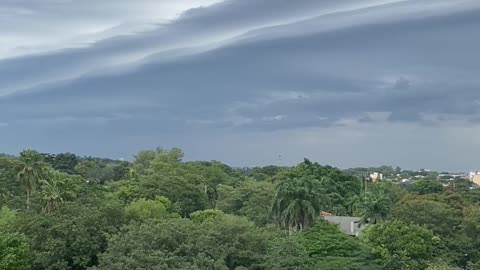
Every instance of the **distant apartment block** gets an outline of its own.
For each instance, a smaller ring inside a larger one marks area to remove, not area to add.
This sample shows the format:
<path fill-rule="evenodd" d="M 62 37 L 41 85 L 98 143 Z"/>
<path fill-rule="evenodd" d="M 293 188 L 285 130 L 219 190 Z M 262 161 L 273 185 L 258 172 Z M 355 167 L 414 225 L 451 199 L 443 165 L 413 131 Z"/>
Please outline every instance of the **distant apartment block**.
<path fill-rule="evenodd" d="M 475 176 L 480 175 L 480 171 L 472 171 L 470 172 L 469 173 L 469 179 L 472 181 Z"/>
<path fill-rule="evenodd" d="M 383 174 L 381 173 L 375 172 L 371 174 L 370 173 L 370 178 L 372 182 L 378 182 L 383 180 Z"/>
<path fill-rule="evenodd" d="M 479 185 L 480 187 L 480 171 L 477 171 L 473 172 L 473 171 L 469 173 L 469 177 L 470 181 L 471 181 L 477 185 Z"/>

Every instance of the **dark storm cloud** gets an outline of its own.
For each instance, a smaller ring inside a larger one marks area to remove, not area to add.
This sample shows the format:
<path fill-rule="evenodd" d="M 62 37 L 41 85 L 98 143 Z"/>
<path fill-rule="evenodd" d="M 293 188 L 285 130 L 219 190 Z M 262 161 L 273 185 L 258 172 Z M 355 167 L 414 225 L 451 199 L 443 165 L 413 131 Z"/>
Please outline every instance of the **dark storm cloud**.
<path fill-rule="evenodd" d="M 197 8 L 186 13 L 179 19 L 167 24 L 160 24 L 157 29 L 136 34 L 124 36 L 120 35 L 101 40 L 86 48 L 70 49 L 58 53 L 13 59 L 0 62 L 0 70 L 0 82 L 3 86 L 2 92 L 12 92 L 19 89 L 30 88 L 40 83 L 46 83 L 58 80 L 75 78 L 86 73 L 98 73 L 107 68 L 119 68 L 119 66 L 135 64 L 151 54 L 165 52 L 169 54 L 174 50 L 185 48 L 195 48 L 202 50 L 217 46 L 223 42 L 236 41 L 235 37 L 250 33 L 254 34 L 255 39 L 261 39 L 270 35 L 259 30 L 265 29 L 275 35 L 285 32 L 274 27 L 281 26 L 289 36 L 305 32 L 322 32 L 378 21 L 397 19 L 409 19 L 412 15 L 402 13 L 402 9 L 411 12 L 425 9 L 424 5 L 417 6 L 404 1 L 344 1 L 340 3 L 336 1 L 316 1 L 310 0 L 297 2 L 287 1 L 231 1 L 220 3 L 207 8 Z M 190 54 L 196 50 L 183 50 L 181 54 Z M 400 14 L 387 15 L 397 9 L 401 10 Z M 444 12 L 445 7 L 440 6 L 438 13 Z M 29 80 L 20 80 L 27 74 Z M 461 7 L 467 10 L 472 4 Z M 89 5 L 81 4 L 83 8 Z M 293 24 L 294 29 L 289 31 Z M 354 17 L 359 17 L 357 22 Z M 384 3 L 394 3 L 389 5 Z"/>

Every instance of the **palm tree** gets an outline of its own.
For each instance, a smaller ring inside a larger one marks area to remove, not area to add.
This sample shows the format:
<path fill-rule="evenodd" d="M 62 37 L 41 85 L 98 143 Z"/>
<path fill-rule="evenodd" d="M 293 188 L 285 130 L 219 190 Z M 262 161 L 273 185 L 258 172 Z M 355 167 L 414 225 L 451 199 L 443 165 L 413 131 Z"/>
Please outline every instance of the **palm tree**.
<path fill-rule="evenodd" d="M 27 195 L 26 204 L 27 211 L 29 210 L 30 204 L 30 195 L 34 190 L 37 183 L 43 178 L 46 166 L 42 156 L 37 152 L 33 150 L 26 150 L 22 152 L 21 151 L 19 159 L 15 161 L 15 166 L 17 177 L 24 187 Z"/>
<path fill-rule="evenodd" d="M 50 171 L 46 180 L 41 180 L 42 188 L 42 200 L 45 204 L 44 208 L 44 212 L 51 213 L 59 209 L 60 206 L 63 202 L 63 185 L 65 184 L 61 174 L 55 171 Z"/>
<path fill-rule="evenodd" d="M 378 185 L 378 184 L 374 186 L 372 191 L 366 194 L 366 199 L 363 203 L 363 213 L 362 224 L 369 223 L 376 224 L 385 220 L 389 214 L 392 202 L 390 198 L 386 193 L 383 185 Z"/>
<path fill-rule="evenodd" d="M 280 226 L 291 231 L 302 230 L 313 225 L 315 221 L 319 216 L 322 209 L 325 209 L 329 201 L 323 189 L 320 181 L 311 177 L 304 177 L 300 178 L 296 178 L 286 179 L 277 186 L 274 202 L 272 209 L 272 213 L 276 218 Z"/>
<path fill-rule="evenodd" d="M 350 216 L 354 216 L 357 211 L 357 209 L 360 203 L 360 197 L 357 195 L 352 195 L 354 196 L 350 196 L 346 201 L 347 209 L 347 211 Z"/>

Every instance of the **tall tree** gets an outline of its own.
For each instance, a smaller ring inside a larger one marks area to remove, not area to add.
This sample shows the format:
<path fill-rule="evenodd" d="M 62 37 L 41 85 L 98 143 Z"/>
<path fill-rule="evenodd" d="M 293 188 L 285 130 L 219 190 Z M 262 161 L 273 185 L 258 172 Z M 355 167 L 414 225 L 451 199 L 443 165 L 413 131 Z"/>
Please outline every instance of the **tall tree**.
<path fill-rule="evenodd" d="M 313 225 L 321 210 L 325 208 L 329 200 L 325 193 L 320 181 L 312 177 L 304 177 L 298 178 L 287 179 L 279 183 L 277 187 L 272 209 L 272 213 L 276 218 L 280 226 L 291 231 L 302 230 Z"/>
<path fill-rule="evenodd" d="M 364 202 L 363 203 L 363 218 L 362 223 L 370 223 L 377 224 L 377 223 L 385 220 L 389 214 L 392 203 L 390 198 L 385 191 L 385 187 L 381 184 L 373 185 L 373 190 L 367 194 Z"/>
<path fill-rule="evenodd" d="M 275 180 L 280 182 L 286 179 L 309 177 L 318 180 L 325 194 L 328 195 L 330 205 L 327 209 L 341 215 L 345 215 L 350 207 L 347 202 L 349 198 L 356 195 L 360 195 L 361 188 L 361 184 L 358 178 L 348 175 L 337 169 L 329 166 L 324 166 L 306 159 L 303 162 L 292 168 L 282 171 L 274 177 Z"/>
<path fill-rule="evenodd" d="M 42 155 L 47 163 L 48 163 L 56 170 L 70 174 L 76 174 L 75 167 L 80 161 L 80 157 L 76 156 L 75 154 L 69 153 L 51 154 L 47 153 L 43 153 L 40 155 Z"/>
<path fill-rule="evenodd" d="M 360 196 L 356 195 L 354 195 L 347 199 L 346 203 L 347 207 L 347 211 L 348 215 L 353 216 L 357 213 L 357 210 L 360 204 L 361 200 Z"/>
<path fill-rule="evenodd" d="M 46 164 L 43 159 L 43 156 L 36 151 L 32 150 L 26 150 L 21 152 L 19 158 L 16 162 L 15 166 L 18 178 L 23 185 L 27 195 L 26 204 L 27 211 L 29 210 L 30 204 L 30 195 L 34 190 L 36 185 L 44 176 L 45 172 Z"/>
<path fill-rule="evenodd" d="M 60 206 L 63 202 L 63 187 L 65 184 L 64 180 L 61 174 L 52 170 L 47 173 L 47 177 L 41 180 L 42 189 L 41 193 L 43 202 L 45 203 L 44 210 L 47 213 L 51 213 L 59 209 Z"/>

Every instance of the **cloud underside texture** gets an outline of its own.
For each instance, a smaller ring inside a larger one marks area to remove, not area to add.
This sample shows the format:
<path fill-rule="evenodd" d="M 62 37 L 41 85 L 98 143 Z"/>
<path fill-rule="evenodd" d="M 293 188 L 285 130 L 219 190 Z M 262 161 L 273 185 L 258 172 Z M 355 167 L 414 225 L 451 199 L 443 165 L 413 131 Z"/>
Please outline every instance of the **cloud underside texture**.
<path fill-rule="evenodd" d="M 0 61 L 0 114 L 1 149 L 11 153 L 30 146 L 47 151 L 70 151 L 116 157 L 128 157 L 139 149 L 157 146 L 181 146 L 191 159 L 219 159 L 235 165 L 291 164 L 306 156 L 318 161 L 344 167 L 383 164 L 393 164 L 411 168 L 468 169 L 475 167 L 475 152 L 480 150 L 480 141 L 477 137 L 480 104 L 479 53 L 480 5 L 474 1 L 290 1 L 260 1 L 228 1 L 190 10 L 170 21 L 150 24 L 141 31 L 110 36 L 83 46 L 65 44 L 64 48 L 31 55 L 15 55 Z"/>

